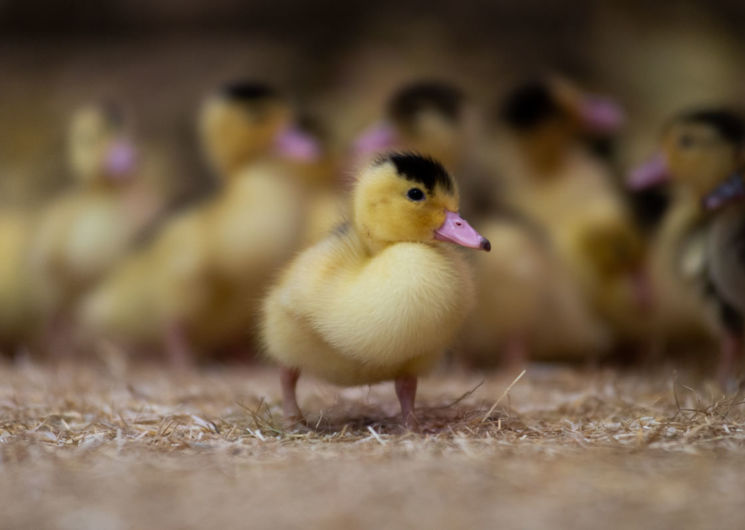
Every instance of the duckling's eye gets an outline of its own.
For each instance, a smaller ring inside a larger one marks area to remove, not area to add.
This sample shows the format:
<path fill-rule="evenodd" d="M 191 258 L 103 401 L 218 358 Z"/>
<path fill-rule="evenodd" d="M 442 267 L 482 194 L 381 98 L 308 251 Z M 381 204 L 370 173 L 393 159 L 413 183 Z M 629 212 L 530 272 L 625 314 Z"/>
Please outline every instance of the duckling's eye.
<path fill-rule="evenodd" d="M 690 135 L 684 135 L 680 137 L 678 142 L 680 147 L 684 149 L 691 148 L 695 143 L 695 142 L 694 138 Z"/>
<path fill-rule="evenodd" d="M 411 200 L 416 202 L 424 200 L 425 196 L 424 192 L 421 189 L 417 188 L 410 188 L 407 193 L 407 197 Z"/>

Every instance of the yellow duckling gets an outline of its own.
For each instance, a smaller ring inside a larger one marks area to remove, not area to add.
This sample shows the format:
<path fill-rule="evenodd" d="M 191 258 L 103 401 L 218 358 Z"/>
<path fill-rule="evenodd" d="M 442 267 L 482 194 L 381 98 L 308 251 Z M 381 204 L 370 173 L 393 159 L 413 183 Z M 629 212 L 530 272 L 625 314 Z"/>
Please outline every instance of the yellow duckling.
<path fill-rule="evenodd" d="M 489 254 L 479 254 L 472 260 L 475 280 L 479 287 L 475 299 L 475 307 L 464 326 L 460 344 L 464 358 L 471 364 L 482 366 L 502 364 L 509 368 L 518 368 L 528 362 L 534 351 L 534 337 L 539 331 L 541 309 L 547 301 L 554 265 L 548 243 L 540 231 L 521 218 L 507 215 L 503 212 L 495 212 L 480 219 L 481 233 L 489 240 L 494 251 Z"/>
<path fill-rule="evenodd" d="M 355 152 L 357 156 L 374 156 L 379 153 L 396 149 L 403 149 L 422 153 L 428 156 L 439 156 L 442 164 L 448 169 L 458 167 L 464 152 L 463 118 L 465 99 L 460 89 L 446 82 L 430 80 L 422 80 L 407 84 L 398 89 L 389 99 L 386 106 L 384 120 L 370 127 L 355 140 Z"/>
<path fill-rule="evenodd" d="M 315 244 L 349 217 L 348 204 L 348 192 L 341 177 L 339 158 L 333 151 L 326 132 L 319 125 L 317 121 L 304 115 L 299 121 L 299 127 L 304 133 L 318 140 L 318 151 L 317 160 L 311 164 L 304 164 L 297 173 L 298 178 L 304 183 L 306 198 L 306 218 L 304 222 L 304 234 L 301 245 L 302 248 Z"/>
<path fill-rule="evenodd" d="M 354 190 L 352 221 L 294 259 L 284 272 L 263 303 L 263 337 L 268 355 L 280 364 L 285 415 L 290 419 L 303 419 L 295 395 L 295 386 L 301 370 L 340 385 L 359 385 L 394 379 L 404 422 L 408 427 L 415 427 L 414 402 L 418 376 L 432 368 L 455 337 L 472 302 L 473 288 L 468 267 L 455 249 L 440 242 L 448 241 L 467 247 L 489 250 L 491 245 L 458 215 L 458 192 L 455 182 L 438 162 L 414 154 L 393 154 L 381 158 L 362 172 Z"/>
<path fill-rule="evenodd" d="M 446 81 L 424 79 L 405 84 L 393 93 L 386 103 L 383 120 L 365 129 L 354 141 L 353 157 L 360 168 L 380 154 L 400 150 L 415 152 L 435 158 L 449 171 L 461 175 L 461 202 L 467 211 L 485 210 L 490 206 L 483 201 L 490 196 L 490 179 L 486 178 L 483 169 L 478 167 L 477 151 L 478 125 L 472 106 L 460 88 Z"/>
<path fill-rule="evenodd" d="M 227 85 L 206 99 L 200 114 L 200 130 L 206 155 L 216 172 L 225 182 L 215 195 L 171 219 L 160 229 L 151 242 L 108 278 L 86 302 L 81 315 L 84 326 L 94 334 L 126 343 L 163 345 L 170 360 L 180 364 L 193 361 L 197 353 L 235 346 L 245 348 L 260 298 L 270 277 L 291 255 L 303 239 L 305 198 L 297 173 L 305 166 L 316 162 L 319 151 L 315 141 L 293 126 L 293 112 L 287 101 L 275 90 L 261 83 L 240 82 Z"/>
<path fill-rule="evenodd" d="M 653 265 L 655 286 L 661 293 L 658 310 L 658 325 L 668 336 L 703 334 L 704 326 L 721 337 L 721 356 L 718 375 L 723 386 L 732 386 L 737 366 L 742 359 L 745 275 L 742 263 L 742 249 L 745 242 L 745 215 L 741 201 L 745 196 L 742 171 L 745 166 L 745 121 L 736 113 L 722 109 L 701 109 L 680 114 L 666 129 L 662 140 L 663 152 L 630 175 L 630 184 L 637 189 L 672 178 L 674 186 L 673 204 L 657 236 Z"/>
<path fill-rule="evenodd" d="M 137 178 L 137 157 L 120 110 L 110 105 L 92 105 L 75 112 L 70 125 L 68 151 L 71 169 L 76 181 L 75 186 L 45 209 L 38 220 L 30 251 L 30 267 L 35 291 L 48 328 L 55 328 L 68 309 L 75 305 L 80 295 L 92 286 L 126 254 L 133 239 L 154 215 L 154 207 L 147 199 L 149 194 L 142 190 Z"/>
<path fill-rule="evenodd" d="M 643 246 L 632 216 L 603 164 L 585 149 L 582 140 L 584 134 L 607 133 L 620 126 L 622 116 L 619 109 L 607 100 L 586 96 L 564 81 L 549 79 L 524 84 L 511 92 L 505 99 L 500 112 L 505 129 L 497 140 L 501 149 L 495 151 L 497 171 L 503 181 L 502 192 L 507 202 L 538 225 L 546 235 L 556 255 L 555 280 L 542 319 L 544 333 L 536 335 L 539 351 L 563 350 L 563 354 L 597 355 L 610 347 L 612 338 L 636 340 L 644 337 L 645 321 L 639 316 L 649 296 L 644 275 Z"/>
<path fill-rule="evenodd" d="M 33 308 L 28 275 L 28 248 L 33 228 L 33 217 L 28 211 L 12 208 L 0 209 L 0 281 L 0 354 L 14 354 L 28 337 L 33 325 Z"/>

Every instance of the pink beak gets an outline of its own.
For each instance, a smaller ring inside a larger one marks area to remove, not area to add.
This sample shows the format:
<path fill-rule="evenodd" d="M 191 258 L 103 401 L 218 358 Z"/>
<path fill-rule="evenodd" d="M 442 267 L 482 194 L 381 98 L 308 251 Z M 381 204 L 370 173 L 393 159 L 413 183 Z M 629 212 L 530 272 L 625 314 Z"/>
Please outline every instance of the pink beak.
<path fill-rule="evenodd" d="M 320 156 L 321 150 L 317 141 L 311 136 L 297 128 L 293 127 L 289 127 L 278 134 L 275 140 L 275 147 L 278 153 L 291 159 L 303 162 L 312 162 L 317 160 Z"/>
<path fill-rule="evenodd" d="M 625 122 L 625 113 L 619 104 L 609 98 L 597 96 L 585 96 L 580 105 L 580 113 L 584 126 L 591 132 L 602 134 L 608 134 L 616 132 L 622 127 Z"/>
<path fill-rule="evenodd" d="M 389 150 L 394 148 L 398 142 L 398 139 L 394 128 L 385 122 L 373 125 L 358 136 L 354 143 L 354 153 L 356 157 L 363 157 L 383 151 Z"/>
<path fill-rule="evenodd" d="M 667 181 L 670 179 L 670 175 L 667 163 L 665 157 L 662 153 L 658 153 L 651 158 L 646 162 L 632 170 L 627 179 L 627 186 L 632 190 L 642 190 Z"/>
<path fill-rule="evenodd" d="M 446 217 L 442 226 L 435 231 L 435 239 L 442 241 L 448 241 L 465 247 L 484 250 L 488 252 L 491 248 L 490 242 L 482 236 L 465 220 L 456 212 L 446 211 Z"/>
<path fill-rule="evenodd" d="M 122 180 L 132 173 L 135 169 L 137 161 L 137 152 L 135 148 L 129 141 L 123 140 L 118 140 L 112 144 L 108 151 L 104 162 L 106 174 L 113 180 L 117 181 Z"/>

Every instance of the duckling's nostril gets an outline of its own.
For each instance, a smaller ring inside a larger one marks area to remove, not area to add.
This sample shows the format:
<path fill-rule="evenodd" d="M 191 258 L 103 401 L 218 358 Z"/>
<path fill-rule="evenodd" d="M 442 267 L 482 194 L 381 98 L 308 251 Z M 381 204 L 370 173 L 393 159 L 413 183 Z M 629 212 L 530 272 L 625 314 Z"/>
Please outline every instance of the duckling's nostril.
<path fill-rule="evenodd" d="M 458 221 L 454 224 L 459 227 L 463 226 L 462 225 L 462 222 Z"/>

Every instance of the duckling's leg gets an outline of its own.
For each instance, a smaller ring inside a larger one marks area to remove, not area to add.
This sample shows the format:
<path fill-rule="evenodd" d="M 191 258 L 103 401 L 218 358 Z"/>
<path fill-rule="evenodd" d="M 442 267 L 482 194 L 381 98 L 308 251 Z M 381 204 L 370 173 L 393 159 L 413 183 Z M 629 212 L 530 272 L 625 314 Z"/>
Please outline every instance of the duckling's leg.
<path fill-rule="evenodd" d="M 737 390 L 737 373 L 739 366 L 743 347 L 741 338 L 733 333 L 726 332 L 723 337 L 721 343 L 721 354 L 718 371 L 718 380 L 723 390 L 729 392 L 733 392 Z"/>
<path fill-rule="evenodd" d="M 170 324 L 165 331 L 165 345 L 166 355 L 168 360 L 175 369 L 185 369 L 193 365 L 196 357 L 189 343 L 183 326 L 179 324 Z"/>
<path fill-rule="evenodd" d="M 720 310 L 720 318 L 724 328 L 721 344 L 721 349 L 718 373 L 718 379 L 720 384 L 725 391 L 735 391 L 737 388 L 737 378 L 743 351 L 742 337 L 743 333 L 743 319 L 739 311 L 722 300 L 719 300 Z"/>
<path fill-rule="evenodd" d="M 284 366 L 280 368 L 280 380 L 282 389 L 283 401 L 283 411 L 286 422 L 294 424 L 301 423 L 305 421 L 302 413 L 298 405 L 296 395 L 296 385 L 300 375 L 300 370 L 296 368 L 288 368 Z"/>
<path fill-rule="evenodd" d="M 416 430 L 418 425 L 414 411 L 414 407 L 417 387 L 417 378 L 414 376 L 403 376 L 395 379 L 395 385 L 396 393 L 400 403 L 403 424 L 409 430 Z"/>
<path fill-rule="evenodd" d="M 523 334 L 517 333 L 510 336 L 506 342 L 503 353 L 503 363 L 506 370 L 511 371 L 515 369 L 522 369 L 527 366 L 529 359 L 529 351 L 527 343 Z"/>

